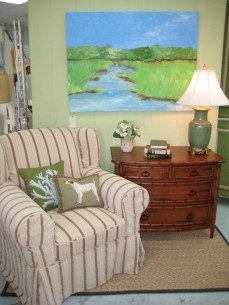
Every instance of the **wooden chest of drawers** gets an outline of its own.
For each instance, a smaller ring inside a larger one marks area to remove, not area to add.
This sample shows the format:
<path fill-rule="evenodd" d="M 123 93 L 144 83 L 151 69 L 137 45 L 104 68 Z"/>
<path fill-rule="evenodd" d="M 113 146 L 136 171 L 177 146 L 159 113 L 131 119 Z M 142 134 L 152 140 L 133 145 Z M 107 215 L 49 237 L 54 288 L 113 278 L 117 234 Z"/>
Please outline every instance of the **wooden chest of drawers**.
<path fill-rule="evenodd" d="M 192 155 L 188 153 L 188 147 L 176 147 L 171 147 L 172 159 L 148 159 L 144 157 L 143 151 L 144 147 L 135 147 L 131 153 L 123 153 L 119 147 L 111 147 L 112 162 L 115 164 L 115 173 L 142 186 L 148 190 L 150 197 L 150 202 L 148 207 L 141 217 L 140 224 L 141 231 L 174 231 L 204 229 L 210 228 L 210 236 L 213 237 L 214 233 L 217 204 L 220 166 L 224 159 L 210 150 L 209 155 Z"/>

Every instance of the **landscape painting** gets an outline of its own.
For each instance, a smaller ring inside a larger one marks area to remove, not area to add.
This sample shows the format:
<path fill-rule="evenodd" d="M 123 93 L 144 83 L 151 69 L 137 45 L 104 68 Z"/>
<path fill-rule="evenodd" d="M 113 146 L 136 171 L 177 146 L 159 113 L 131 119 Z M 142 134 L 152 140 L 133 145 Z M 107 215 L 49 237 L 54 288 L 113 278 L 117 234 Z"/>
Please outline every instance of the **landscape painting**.
<path fill-rule="evenodd" d="M 93 112 L 116 111 L 187 111 L 191 108 L 176 104 L 177 100 L 183 95 L 189 83 L 196 68 L 197 54 L 198 24 L 198 13 L 194 12 L 67 12 L 66 17 L 66 39 L 69 107 L 70 112 Z"/>

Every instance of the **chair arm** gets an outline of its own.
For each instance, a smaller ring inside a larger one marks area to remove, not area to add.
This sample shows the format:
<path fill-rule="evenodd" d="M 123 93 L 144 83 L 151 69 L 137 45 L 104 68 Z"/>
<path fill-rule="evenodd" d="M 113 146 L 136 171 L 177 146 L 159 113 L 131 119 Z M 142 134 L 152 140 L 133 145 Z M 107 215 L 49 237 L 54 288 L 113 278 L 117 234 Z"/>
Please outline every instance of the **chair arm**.
<path fill-rule="evenodd" d="M 54 223 L 48 214 L 14 183 L 10 182 L 6 182 L 0 186 L 0 226 L 1 230 L 0 233 L 4 239 L 6 238 L 11 248 L 19 254 L 30 266 L 35 267 L 39 266 L 40 267 L 49 265 L 55 262 L 54 230 Z M 7 248 L 7 241 L 6 246 Z"/>
<path fill-rule="evenodd" d="M 134 234 L 139 231 L 140 225 L 140 218 L 143 211 L 145 210 L 149 203 L 149 195 L 147 190 L 140 186 L 124 178 L 101 169 L 102 168 L 85 168 L 83 174 L 84 176 L 88 176 L 94 174 L 98 174 L 100 183 L 100 194 L 102 198 L 104 203 L 104 207 L 110 211 L 122 217 L 126 220 L 126 230 L 127 236 Z"/>

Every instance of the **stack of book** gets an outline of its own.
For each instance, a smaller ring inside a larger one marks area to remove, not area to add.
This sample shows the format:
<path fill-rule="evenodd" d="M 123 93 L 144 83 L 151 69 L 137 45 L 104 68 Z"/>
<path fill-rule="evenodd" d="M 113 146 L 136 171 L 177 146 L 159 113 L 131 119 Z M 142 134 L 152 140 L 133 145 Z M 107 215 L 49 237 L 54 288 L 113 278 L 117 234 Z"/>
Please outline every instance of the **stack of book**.
<path fill-rule="evenodd" d="M 169 146 L 165 140 L 151 140 L 150 143 L 150 145 L 147 145 L 144 149 L 144 155 L 145 157 L 150 159 L 157 158 L 171 158 L 171 152 Z"/>

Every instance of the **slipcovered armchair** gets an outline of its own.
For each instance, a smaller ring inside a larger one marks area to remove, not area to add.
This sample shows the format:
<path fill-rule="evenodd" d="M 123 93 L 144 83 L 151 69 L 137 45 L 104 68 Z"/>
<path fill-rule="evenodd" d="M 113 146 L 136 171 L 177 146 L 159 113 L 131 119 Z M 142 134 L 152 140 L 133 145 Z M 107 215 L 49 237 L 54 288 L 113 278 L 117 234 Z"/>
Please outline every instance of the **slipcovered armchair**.
<path fill-rule="evenodd" d="M 0 137 L 0 271 L 13 288 L 23 304 L 44 305 L 61 304 L 65 298 L 76 292 L 86 291 L 103 284 L 118 273 L 137 274 L 144 259 L 144 251 L 139 232 L 139 220 L 149 201 L 148 192 L 143 188 L 123 178 L 101 169 L 100 164 L 100 144 L 95 130 L 90 128 L 40 128 L 10 133 Z M 61 160 L 64 162 L 64 175 L 69 177 L 80 178 L 95 174 L 99 175 L 100 195 L 104 204 L 104 207 L 92 207 L 78 208 L 61 213 L 55 208 L 49 211 L 45 211 L 26 193 L 24 181 L 18 173 L 18 168 L 35 168 L 54 164 Z"/>

